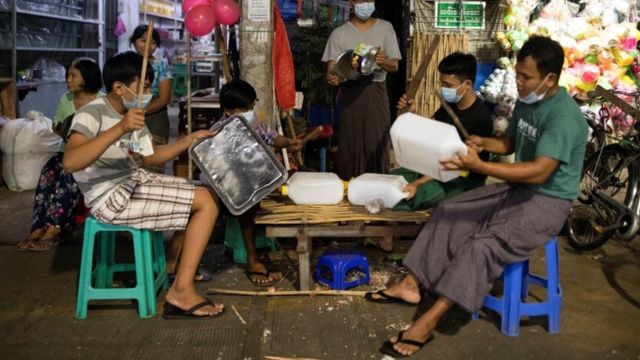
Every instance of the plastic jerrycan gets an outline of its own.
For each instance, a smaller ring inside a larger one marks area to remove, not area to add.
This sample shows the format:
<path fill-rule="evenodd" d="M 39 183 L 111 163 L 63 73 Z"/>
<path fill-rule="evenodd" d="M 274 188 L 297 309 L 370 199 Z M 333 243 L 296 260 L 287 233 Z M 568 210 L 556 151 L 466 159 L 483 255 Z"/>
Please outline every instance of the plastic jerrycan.
<path fill-rule="evenodd" d="M 397 118 L 390 130 L 390 134 L 397 163 L 405 168 L 444 182 L 456 178 L 462 174 L 460 170 L 444 170 L 438 161 L 449 159 L 458 152 L 467 153 L 467 147 L 462 141 L 455 127 L 449 124 L 423 117 L 413 113 L 405 113 Z"/>
<path fill-rule="evenodd" d="M 385 208 L 392 208 L 408 195 L 403 191 L 408 183 L 402 176 L 396 175 L 389 175 L 369 173 L 365 173 L 351 180 L 348 186 L 348 198 L 349 202 L 355 205 L 364 205 L 377 199 L 382 200 Z"/>
<path fill-rule="evenodd" d="M 319 172 L 297 172 L 292 175 L 286 185 L 282 185 L 282 194 L 288 196 L 296 204 L 300 205 L 304 204 L 309 205 L 331 205 L 340 203 L 343 199 L 344 193 L 342 180 L 335 173 Z"/>

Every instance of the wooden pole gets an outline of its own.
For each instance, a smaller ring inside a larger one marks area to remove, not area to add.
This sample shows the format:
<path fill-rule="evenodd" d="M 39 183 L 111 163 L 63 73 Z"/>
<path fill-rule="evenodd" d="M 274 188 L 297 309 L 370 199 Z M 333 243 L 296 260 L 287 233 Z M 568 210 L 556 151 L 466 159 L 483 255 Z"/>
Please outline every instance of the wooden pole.
<path fill-rule="evenodd" d="M 138 84 L 138 89 L 137 108 L 140 109 L 142 108 L 142 99 L 144 92 L 147 69 L 148 64 L 150 44 L 152 36 L 153 28 L 154 26 L 153 21 L 148 21 L 148 28 L 146 33 L 146 37 L 144 50 L 143 57 L 143 62 L 142 66 L 141 73 Z"/>
<path fill-rule="evenodd" d="M 448 104 L 442 97 L 442 96 L 439 91 L 435 91 L 436 95 L 439 99 L 441 103 L 442 106 L 448 114 L 452 119 L 454 124 L 461 133 L 463 136 L 464 140 L 467 140 L 469 138 L 469 134 L 465 128 L 464 127 L 459 118 Z"/>
<path fill-rule="evenodd" d="M 429 47 L 422 60 L 418 68 L 412 78 L 409 88 L 406 93 L 407 100 L 415 100 L 415 98 L 421 83 L 424 78 L 429 64 L 438 47 L 439 41 L 439 37 L 435 37 L 430 43 Z M 398 111 L 398 116 L 408 111 L 410 107 L 408 104 L 406 107 Z"/>
<path fill-rule="evenodd" d="M 364 297 L 367 292 L 363 291 L 336 290 L 300 291 L 296 290 L 286 291 L 276 291 L 272 292 L 266 291 L 253 291 L 235 290 L 215 288 L 209 288 L 207 292 L 209 294 L 237 295 L 248 296 L 351 296 Z"/>
<path fill-rule="evenodd" d="M 187 29 L 186 33 L 187 45 L 187 67 L 186 72 L 187 102 L 186 106 L 187 108 L 187 135 L 190 135 L 192 131 L 192 53 L 191 34 Z M 191 153 L 187 151 L 188 155 L 188 161 L 187 170 L 188 172 L 187 179 L 192 180 L 192 160 Z"/>
<path fill-rule="evenodd" d="M 215 26 L 215 37 L 219 47 L 222 58 L 223 68 L 223 72 L 226 83 L 232 82 L 233 78 L 229 61 L 226 43 L 226 39 L 221 29 L 222 25 L 220 24 Z"/>
<path fill-rule="evenodd" d="M 285 116 L 286 118 L 290 134 L 290 136 L 294 139 L 296 139 L 296 134 L 294 125 L 293 120 L 292 111 L 287 111 Z M 301 168 L 304 164 L 304 162 L 302 156 L 301 150 L 296 153 L 296 158 L 298 162 L 298 168 Z"/>

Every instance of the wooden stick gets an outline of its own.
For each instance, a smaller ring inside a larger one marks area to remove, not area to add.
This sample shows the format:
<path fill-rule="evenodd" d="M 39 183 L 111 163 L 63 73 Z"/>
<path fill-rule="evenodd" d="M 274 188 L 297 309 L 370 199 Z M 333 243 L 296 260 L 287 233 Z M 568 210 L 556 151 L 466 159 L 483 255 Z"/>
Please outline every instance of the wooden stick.
<path fill-rule="evenodd" d="M 294 126 L 292 112 L 287 112 L 286 116 L 287 122 L 289 128 L 290 136 L 294 139 L 296 139 L 296 135 Z M 299 168 L 305 165 L 302 157 L 302 152 L 301 154 L 302 149 L 296 153 L 296 156 L 298 163 Z"/>
<path fill-rule="evenodd" d="M 441 94 L 437 91 L 435 91 L 436 95 L 439 99 L 441 103 L 442 106 L 448 114 L 452 119 L 454 123 L 458 130 L 462 133 L 464 140 L 466 140 L 469 138 L 469 134 L 465 128 L 464 127 L 459 118 L 444 99 L 443 99 Z"/>
<path fill-rule="evenodd" d="M 138 91 L 137 108 L 140 109 L 142 108 L 142 99 L 144 92 L 147 69 L 149 54 L 150 44 L 152 36 L 153 28 L 154 26 L 153 21 L 149 21 L 148 26 L 143 56 L 143 61 L 141 73 L 138 84 Z"/>
<path fill-rule="evenodd" d="M 265 356 L 264 359 L 267 360 L 318 360 L 314 358 L 302 358 L 298 357 L 292 358 L 288 357 L 270 356 Z"/>
<path fill-rule="evenodd" d="M 323 129 L 323 126 L 318 126 L 304 137 L 302 141 L 303 145 L 307 143 L 309 141 L 314 140 L 319 136 Z"/>
<path fill-rule="evenodd" d="M 240 320 L 244 325 L 247 325 L 246 321 L 243 318 L 239 313 L 235 306 L 236 305 L 231 305 L 232 310 L 233 310 Z"/>
<path fill-rule="evenodd" d="M 229 62 L 227 49 L 226 44 L 226 39 L 223 34 L 221 29 L 222 25 L 218 23 L 215 27 L 215 35 L 222 58 L 223 68 L 223 72 L 226 84 L 233 80 L 230 63 Z"/>
<path fill-rule="evenodd" d="M 208 294 L 242 295 L 245 296 L 353 296 L 364 297 L 367 292 L 363 291 L 336 290 L 300 291 L 296 290 L 286 291 L 277 291 L 273 292 L 263 291 L 251 291 L 235 290 L 215 288 L 209 288 L 207 291 Z"/>
<path fill-rule="evenodd" d="M 412 79 L 409 88 L 406 93 L 406 97 L 410 100 L 414 100 L 419 88 L 421 83 L 424 78 L 429 64 L 438 47 L 439 41 L 439 37 L 435 37 L 430 43 L 427 51 L 424 55 L 420 64 L 418 68 L 412 77 Z M 408 111 L 410 106 L 406 106 L 406 107 L 398 111 L 398 115 L 399 115 Z"/>

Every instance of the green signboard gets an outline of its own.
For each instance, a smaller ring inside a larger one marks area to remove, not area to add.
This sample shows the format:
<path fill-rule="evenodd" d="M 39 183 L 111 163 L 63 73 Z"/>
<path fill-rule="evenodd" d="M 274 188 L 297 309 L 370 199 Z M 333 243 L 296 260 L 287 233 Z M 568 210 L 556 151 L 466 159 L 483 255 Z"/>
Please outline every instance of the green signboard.
<path fill-rule="evenodd" d="M 454 28 L 481 29 L 485 28 L 485 1 L 462 1 L 463 13 L 461 14 L 458 1 L 435 1 L 435 28 Z"/>

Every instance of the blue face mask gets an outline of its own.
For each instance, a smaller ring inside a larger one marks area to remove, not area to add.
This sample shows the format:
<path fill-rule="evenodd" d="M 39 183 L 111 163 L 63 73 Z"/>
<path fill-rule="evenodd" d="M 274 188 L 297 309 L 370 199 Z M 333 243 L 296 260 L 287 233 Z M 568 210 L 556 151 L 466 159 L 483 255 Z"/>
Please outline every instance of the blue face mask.
<path fill-rule="evenodd" d="M 466 90 L 460 95 L 457 94 L 457 91 L 462 84 L 455 88 L 441 87 L 441 94 L 444 100 L 449 103 L 458 103 L 462 98 L 466 92 Z"/>
<path fill-rule="evenodd" d="M 368 20 L 371 16 L 375 10 L 375 3 L 373 2 L 364 2 L 366 3 L 361 3 L 355 4 L 354 9 L 355 14 L 359 19 L 364 20 Z"/>
<path fill-rule="evenodd" d="M 123 87 L 135 95 L 133 100 L 131 101 L 126 100 L 125 98 L 121 96 L 122 97 L 123 105 L 127 110 L 137 108 L 137 103 L 138 95 L 126 86 Z M 142 109 L 146 108 L 146 107 L 152 99 L 153 95 L 151 94 L 143 94 L 141 106 Z"/>
<path fill-rule="evenodd" d="M 536 89 L 524 97 L 522 97 L 518 96 L 518 100 L 526 104 L 534 104 L 540 101 L 545 97 L 548 90 L 546 91 L 542 94 L 538 94 L 537 92 L 544 83 L 549 75 L 550 74 L 548 74 Z"/>

